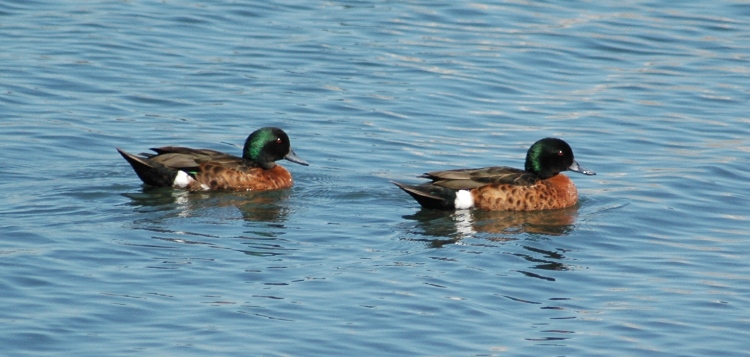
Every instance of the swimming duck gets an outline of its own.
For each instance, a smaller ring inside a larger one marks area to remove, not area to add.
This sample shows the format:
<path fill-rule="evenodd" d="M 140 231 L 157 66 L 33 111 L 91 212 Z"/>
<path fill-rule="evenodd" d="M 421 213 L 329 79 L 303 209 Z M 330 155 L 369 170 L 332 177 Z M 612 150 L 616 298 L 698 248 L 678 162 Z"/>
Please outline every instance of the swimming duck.
<path fill-rule="evenodd" d="M 169 146 L 150 149 L 157 154 L 146 153 L 136 156 L 117 148 L 118 152 L 127 160 L 144 183 L 151 186 L 184 188 L 193 191 L 222 190 L 271 190 L 291 187 L 293 183 L 291 173 L 274 161 L 285 159 L 305 166 L 309 165 L 306 161 L 297 156 L 291 148 L 288 135 L 281 129 L 274 127 L 265 127 L 255 131 L 249 135 L 245 142 L 241 157 L 239 157 L 208 149 L 194 149 L 185 147 Z"/>
<path fill-rule="evenodd" d="M 578 200 L 577 190 L 573 182 L 566 176 L 559 172 L 566 170 L 594 176 L 595 172 L 584 169 L 575 161 L 571 147 L 563 140 L 556 138 L 544 138 L 534 143 L 527 152 L 524 170 L 507 167 L 491 167 L 472 169 L 461 169 L 429 172 L 419 176 L 433 181 L 419 185 L 409 185 L 393 182 L 397 186 L 412 196 L 424 208 L 449 210 L 473 208 L 487 210 L 532 211 L 563 208 L 575 205 Z"/>

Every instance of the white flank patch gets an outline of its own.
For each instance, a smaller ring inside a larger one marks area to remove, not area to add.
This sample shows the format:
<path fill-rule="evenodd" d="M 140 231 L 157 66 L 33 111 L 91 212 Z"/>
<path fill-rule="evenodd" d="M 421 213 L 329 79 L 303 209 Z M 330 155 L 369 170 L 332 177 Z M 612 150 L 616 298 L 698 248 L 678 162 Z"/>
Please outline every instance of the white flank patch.
<path fill-rule="evenodd" d="M 195 181 L 192 177 L 185 172 L 180 170 L 177 174 L 173 183 L 174 188 L 175 187 L 184 188 L 188 186 L 191 182 Z"/>
<path fill-rule="evenodd" d="M 455 209 L 464 209 L 473 208 L 474 204 L 473 198 L 471 192 L 468 190 L 460 190 L 456 192 L 456 198 L 454 202 Z"/>

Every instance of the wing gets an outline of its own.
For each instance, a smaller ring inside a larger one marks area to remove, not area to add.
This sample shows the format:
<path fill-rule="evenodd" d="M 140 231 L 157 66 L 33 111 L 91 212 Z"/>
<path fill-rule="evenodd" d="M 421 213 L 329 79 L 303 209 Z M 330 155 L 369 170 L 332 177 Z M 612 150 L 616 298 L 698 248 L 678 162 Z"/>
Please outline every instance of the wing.
<path fill-rule="evenodd" d="M 241 158 L 214 150 L 204 149 L 195 149 L 183 147 L 171 146 L 155 148 L 150 149 L 155 151 L 158 155 L 151 155 L 150 159 L 171 168 L 175 169 L 191 171 L 197 171 L 201 164 L 210 163 L 229 168 L 246 168 L 256 166 Z"/>
<path fill-rule="evenodd" d="M 432 180 L 433 184 L 451 189 L 462 190 L 471 189 L 491 184 L 505 184 L 527 186 L 535 183 L 540 179 L 535 175 L 523 170 L 507 167 L 488 167 L 486 168 L 449 170 L 429 172 L 421 176 Z"/>

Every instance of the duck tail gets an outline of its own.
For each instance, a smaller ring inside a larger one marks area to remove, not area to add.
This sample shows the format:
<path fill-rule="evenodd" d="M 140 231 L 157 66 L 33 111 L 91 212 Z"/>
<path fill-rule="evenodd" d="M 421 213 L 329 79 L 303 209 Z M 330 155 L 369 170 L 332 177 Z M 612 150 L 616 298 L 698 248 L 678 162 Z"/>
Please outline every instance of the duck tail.
<path fill-rule="evenodd" d="M 146 158 L 137 156 L 126 152 L 118 148 L 116 148 L 123 157 L 132 167 L 138 176 L 145 184 L 158 187 L 172 187 L 178 174 L 178 170 L 171 169 L 162 164 Z"/>
<path fill-rule="evenodd" d="M 455 209 L 456 191 L 429 183 L 418 185 L 408 185 L 393 181 L 391 182 L 410 195 L 424 208 L 435 209 L 450 210 Z"/>

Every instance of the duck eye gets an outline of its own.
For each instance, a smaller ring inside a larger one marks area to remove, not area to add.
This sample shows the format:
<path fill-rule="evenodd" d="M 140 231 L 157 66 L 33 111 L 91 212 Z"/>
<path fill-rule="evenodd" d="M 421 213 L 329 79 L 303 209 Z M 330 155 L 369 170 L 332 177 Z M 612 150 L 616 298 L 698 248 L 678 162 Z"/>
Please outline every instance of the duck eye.
<path fill-rule="evenodd" d="M 275 142 L 278 144 L 280 144 L 284 141 L 280 138 L 277 138 Z"/>
<path fill-rule="evenodd" d="M 561 157 L 565 155 L 564 154 L 562 150 L 559 150 L 557 153 L 557 155 Z"/>

